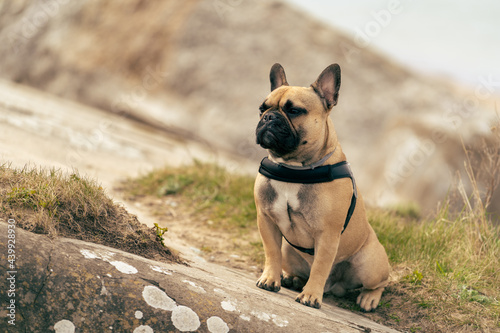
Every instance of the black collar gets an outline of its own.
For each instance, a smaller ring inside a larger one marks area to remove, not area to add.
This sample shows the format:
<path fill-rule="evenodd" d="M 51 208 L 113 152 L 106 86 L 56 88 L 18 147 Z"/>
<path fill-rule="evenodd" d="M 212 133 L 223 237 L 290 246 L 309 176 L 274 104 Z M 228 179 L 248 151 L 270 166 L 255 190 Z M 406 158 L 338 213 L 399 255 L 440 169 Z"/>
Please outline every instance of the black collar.
<path fill-rule="evenodd" d="M 318 166 L 313 168 L 299 169 L 287 166 L 283 164 L 274 163 L 266 157 L 261 162 L 259 172 L 260 173 L 268 178 L 279 181 L 291 183 L 295 183 L 310 184 L 328 182 L 342 178 L 350 178 L 353 186 L 353 193 L 350 206 L 348 210 L 345 222 L 341 234 L 345 231 L 355 209 L 357 196 L 357 189 L 352 171 L 348 162 L 344 161 L 331 165 Z M 312 255 L 314 255 L 314 249 L 307 249 L 294 245 L 287 240 L 290 245 L 302 252 Z"/>
<path fill-rule="evenodd" d="M 354 179 L 348 162 L 344 161 L 333 165 L 328 165 L 305 169 L 298 169 L 282 164 L 274 163 L 266 157 L 261 162 L 259 172 L 265 176 L 272 179 L 292 183 L 301 183 L 305 184 L 329 182 L 341 178 L 349 178 Z"/>

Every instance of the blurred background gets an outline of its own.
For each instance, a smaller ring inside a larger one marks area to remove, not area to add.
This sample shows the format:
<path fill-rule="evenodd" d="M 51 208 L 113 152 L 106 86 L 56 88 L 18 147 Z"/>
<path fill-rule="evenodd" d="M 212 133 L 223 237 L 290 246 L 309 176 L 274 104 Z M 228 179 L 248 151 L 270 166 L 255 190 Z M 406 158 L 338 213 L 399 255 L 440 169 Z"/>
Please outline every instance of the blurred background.
<path fill-rule="evenodd" d="M 166 164 L 179 165 L 195 158 L 217 162 L 233 171 L 256 175 L 258 163 L 266 153 L 255 144 L 254 130 L 258 120 L 258 107 L 269 92 L 269 70 L 276 61 L 284 66 L 290 85 L 309 86 L 330 63 L 339 63 L 343 75 L 339 103 L 331 114 L 344 150 L 367 202 L 373 205 L 389 206 L 401 203 L 416 203 L 425 211 L 433 211 L 457 185 L 470 192 L 464 166 L 471 166 L 475 172 L 479 190 L 491 198 L 490 211 L 500 212 L 500 195 L 492 191 L 499 180 L 499 160 L 498 100 L 500 93 L 500 22 L 500 4 L 491 0 L 482 1 L 481 6 L 471 0 L 312 1 L 216 0 L 157 1 L 129 0 L 116 1 L 18 0 L 0 2 L 0 162 L 21 165 L 32 163 L 70 169 L 75 168 L 95 176 L 105 184 Z"/>

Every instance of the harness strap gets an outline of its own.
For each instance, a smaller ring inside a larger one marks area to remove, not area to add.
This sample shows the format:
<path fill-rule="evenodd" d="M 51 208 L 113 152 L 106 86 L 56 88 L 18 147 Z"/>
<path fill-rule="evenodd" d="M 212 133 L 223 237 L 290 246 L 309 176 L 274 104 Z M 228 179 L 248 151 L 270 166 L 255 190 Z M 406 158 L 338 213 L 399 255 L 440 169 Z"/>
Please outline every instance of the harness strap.
<path fill-rule="evenodd" d="M 272 162 L 266 156 L 261 162 L 259 173 L 260 173 L 268 178 L 284 182 L 310 184 L 328 182 L 338 179 L 345 178 L 350 178 L 353 186 L 353 193 L 350 204 L 341 234 L 345 231 L 354 212 L 357 198 L 357 189 L 354 177 L 350 167 L 349 163 L 345 161 L 332 165 L 321 166 L 304 170 L 299 170 L 290 168 L 285 165 Z M 290 245 L 298 250 L 307 254 L 314 255 L 314 249 L 306 249 L 295 245 L 291 243 L 283 236 Z"/>
<path fill-rule="evenodd" d="M 283 234 L 283 237 L 288 243 L 289 244 L 296 249 L 304 253 L 308 254 L 312 256 L 314 256 L 314 248 L 310 249 L 304 248 L 293 244 L 289 241 L 287 239 Z"/>

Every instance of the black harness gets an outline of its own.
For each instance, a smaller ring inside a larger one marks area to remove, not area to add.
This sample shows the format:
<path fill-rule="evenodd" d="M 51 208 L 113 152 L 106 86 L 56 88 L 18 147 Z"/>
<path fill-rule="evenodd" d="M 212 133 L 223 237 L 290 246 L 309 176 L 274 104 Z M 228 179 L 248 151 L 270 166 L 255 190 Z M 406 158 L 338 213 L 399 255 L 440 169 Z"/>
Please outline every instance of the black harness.
<path fill-rule="evenodd" d="M 328 182 L 338 179 L 345 178 L 350 178 L 353 186 L 353 193 L 350 206 L 348 210 L 345 222 L 341 234 L 345 231 L 355 209 L 357 197 L 357 190 L 354 177 L 348 162 L 344 161 L 333 165 L 329 165 L 306 168 L 301 167 L 297 168 L 275 163 L 265 157 L 261 162 L 259 172 L 260 173 L 268 178 L 284 182 L 308 184 Z M 308 249 L 297 246 L 291 243 L 283 236 L 290 245 L 300 251 L 314 256 L 314 249 Z"/>

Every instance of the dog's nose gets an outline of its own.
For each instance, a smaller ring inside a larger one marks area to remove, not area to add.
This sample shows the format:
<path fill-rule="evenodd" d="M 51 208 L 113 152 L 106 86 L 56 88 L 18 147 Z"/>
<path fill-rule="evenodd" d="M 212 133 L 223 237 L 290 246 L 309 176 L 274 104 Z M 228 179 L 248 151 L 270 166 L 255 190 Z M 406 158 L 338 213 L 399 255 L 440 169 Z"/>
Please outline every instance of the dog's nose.
<path fill-rule="evenodd" d="M 275 115 L 267 113 L 267 114 L 264 115 L 263 120 L 266 122 L 270 121 L 274 119 L 275 119 Z"/>

